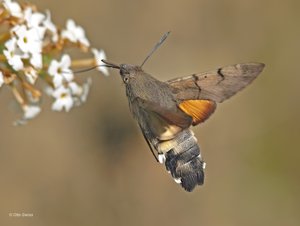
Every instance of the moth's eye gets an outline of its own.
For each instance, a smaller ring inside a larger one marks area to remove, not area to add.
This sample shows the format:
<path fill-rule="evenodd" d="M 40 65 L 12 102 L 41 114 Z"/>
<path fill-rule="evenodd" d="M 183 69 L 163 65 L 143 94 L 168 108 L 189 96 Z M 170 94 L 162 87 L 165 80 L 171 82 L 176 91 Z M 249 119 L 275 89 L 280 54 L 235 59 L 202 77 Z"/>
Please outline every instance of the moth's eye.
<path fill-rule="evenodd" d="M 128 83 L 129 81 L 129 76 L 124 76 L 123 80 L 125 82 L 123 83 Z"/>

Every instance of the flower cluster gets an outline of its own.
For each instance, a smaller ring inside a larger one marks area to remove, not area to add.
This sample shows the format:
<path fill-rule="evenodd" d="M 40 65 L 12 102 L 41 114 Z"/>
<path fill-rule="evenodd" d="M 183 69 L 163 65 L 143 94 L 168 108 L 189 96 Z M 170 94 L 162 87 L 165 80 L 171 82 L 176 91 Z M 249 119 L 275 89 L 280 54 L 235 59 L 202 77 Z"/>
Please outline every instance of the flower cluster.
<path fill-rule="evenodd" d="M 38 80 L 42 80 L 46 84 L 45 93 L 49 95 L 53 98 L 52 110 L 56 111 L 60 111 L 64 110 L 68 112 L 72 107 L 77 106 L 86 101 L 91 83 L 91 78 L 79 85 L 72 69 L 77 67 L 89 67 L 100 65 L 100 60 L 105 58 L 105 54 L 103 50 L 99 50 L 92 48 L 83 28 L 79 26 L 71 19 L 67 20 L 65 28 L 59 28 L 52 22 L 50 11 L 43 13 L 37 11 L 36 6 L 27 3 L 22 5 L 12 0 L 2 0 L 0 6 L 0 89 L 5 86 L 12 90 L 12 93 L 22 109 L 23 115 L 21 119 L 16 122 L 22 124 L 38 115 L 41 112 L 40 101 L 43 94 L 36 85 Z M 66 53 L 69 48 L 76 48 L 83 52 L 91 54 L 91 58 L 86 59 L 72 60 L 70 55 Z M 102 74 L 108 75 L 106 67 L 97 67 Z"/>

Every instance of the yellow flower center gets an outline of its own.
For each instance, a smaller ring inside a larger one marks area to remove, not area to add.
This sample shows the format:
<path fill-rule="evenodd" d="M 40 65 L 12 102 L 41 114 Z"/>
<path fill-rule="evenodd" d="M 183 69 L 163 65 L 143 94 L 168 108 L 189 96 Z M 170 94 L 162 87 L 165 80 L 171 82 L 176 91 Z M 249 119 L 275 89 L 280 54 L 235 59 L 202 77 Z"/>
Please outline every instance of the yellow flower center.
<path fill-rule="evenodd" d="M 60 97 L 63 99 L 63 98 L 67 97 L 67 93 L 62 93 Z"/>

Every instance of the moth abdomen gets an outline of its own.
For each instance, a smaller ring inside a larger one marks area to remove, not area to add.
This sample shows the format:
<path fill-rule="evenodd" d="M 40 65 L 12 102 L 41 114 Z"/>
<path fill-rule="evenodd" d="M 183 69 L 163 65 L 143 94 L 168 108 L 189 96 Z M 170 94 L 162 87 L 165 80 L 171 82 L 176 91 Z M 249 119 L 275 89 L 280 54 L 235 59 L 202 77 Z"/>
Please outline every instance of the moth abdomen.
<path fill-rule="evenodd" d="M 192 131 L 188 129 L 186 129 L 177 134 L 172 140 L 165 141 L 159 142 L 158 147 L 164 154 L 159 154 L 165 156 L 162 158 L 166 167 L 167 171 L 169 171 L 176 182 L 181 184 L 184 189 L 188 191 L 192 191 L 196 185 L 202 185 L 204 182 L 204 174 L 205 162 L 202 160 L 199 147 L 196 139 Z M 163 147 L 169 147 L 170 149 L 162 151 Z"/>

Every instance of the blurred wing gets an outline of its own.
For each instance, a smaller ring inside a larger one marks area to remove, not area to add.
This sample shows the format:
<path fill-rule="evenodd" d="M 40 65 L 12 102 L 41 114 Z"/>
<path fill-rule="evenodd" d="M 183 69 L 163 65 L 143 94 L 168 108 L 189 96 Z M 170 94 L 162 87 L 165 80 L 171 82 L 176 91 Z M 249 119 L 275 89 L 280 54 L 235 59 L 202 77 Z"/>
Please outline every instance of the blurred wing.
<path fill-rule="evenodd" d="M 177 109 L 172 110 L 159 105 L 150 101 L 147 101 L 140 98 L 136 98 L 137 106 L 143 110 L 150 118 L 148 119 L 153 125 L 157 124 L 159 125 L 164 124 L 172 126 L 173 125 L 182 128 L 188 128 L 192 123 L 192 118 L 188 115 L 185 114 Z"/>
<path fill-rule="evenodd" d="M 159 142 L 173 139 L 176 135 L 184 129 L 190 127 L 192 123 L 192 119 L 193 118 L 176 108 L 173 111 L 150 101 L 147 101 L 140 98 L 136 98 L 132 104 L 133 111 L 139 114 L 133 114 L 138 116 L 136 118 L 140 127 L 144 137 L 157 161 L 158 161 L 157 153 L 158 155 L 157 145 Z"/>
<path fill-rule="evenodd" d="M 190 76 L 178 78 L 167 81 L 176 97 L 179 101 L 192 100 L 209 100 L 217 102 L 222 102 L 229 98 L 248 85 L 260 74 L 264 67 L 264 64 L 260 63 L 242 63 L 244 64 L 239 64 L 227 66 L 212 71 L 196 74 Z"/>

